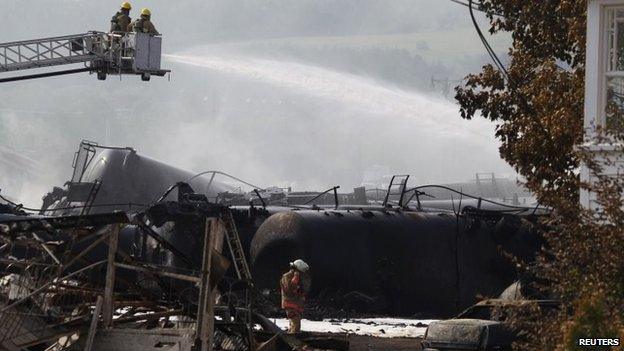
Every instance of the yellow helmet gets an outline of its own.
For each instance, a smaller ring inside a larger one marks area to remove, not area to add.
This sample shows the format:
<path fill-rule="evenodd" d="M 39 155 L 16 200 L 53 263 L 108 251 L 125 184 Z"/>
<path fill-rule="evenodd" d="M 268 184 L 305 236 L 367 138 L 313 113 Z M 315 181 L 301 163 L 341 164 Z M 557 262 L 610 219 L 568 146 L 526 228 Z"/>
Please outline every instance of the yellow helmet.
<path fill-rule="evenodd" d="M 123 9 L 130 10 L 131 8 L 131 4 L 128 2 L 124 2 L 121 4 L 121 8 Z"/>
<path fill-rule="evenodd" d="M 146 16 L 151 16 L 151 11 L 147 8 L 143 8 L 141 11 L 141 15 Z"/>

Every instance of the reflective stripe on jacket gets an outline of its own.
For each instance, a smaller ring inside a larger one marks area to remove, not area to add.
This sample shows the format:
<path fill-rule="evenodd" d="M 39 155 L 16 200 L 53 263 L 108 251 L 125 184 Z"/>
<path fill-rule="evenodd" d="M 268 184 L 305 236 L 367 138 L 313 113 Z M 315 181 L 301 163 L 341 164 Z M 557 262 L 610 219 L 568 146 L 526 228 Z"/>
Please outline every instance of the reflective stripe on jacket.
<path fill-rule="evenodd" d="M 282 276 L 280 283 L 282 298 L 282 309 L 290 309 L 302 312 L 305 306 L 306 296 L 309 291 L 310 285 L 310 280 L 309 275 L 294 270 L 290 270 Z"/>

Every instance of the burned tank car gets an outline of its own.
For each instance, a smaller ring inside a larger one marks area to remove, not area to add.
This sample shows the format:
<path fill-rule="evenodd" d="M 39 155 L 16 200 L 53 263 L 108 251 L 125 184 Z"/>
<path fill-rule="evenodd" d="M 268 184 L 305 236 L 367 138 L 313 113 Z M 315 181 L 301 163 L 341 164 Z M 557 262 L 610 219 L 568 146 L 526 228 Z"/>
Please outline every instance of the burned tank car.
<path fill-rule="evenodd" d="M 405 316 L 415 314 L 441 316 L 451 315 L 473 304 L 479 296 L 496 296 L 517 277 L 514 267 L 501 250 L 509 249 L 530 259 L 537 248 L 531 239 L 525 243 L 512 237 L 525 235 L 529 232 L 520 221 L 507 221 L 501 226 L 483 223 L 478 219 L 465 216 L 456 217 L 453 213 L 438 213 L 395 211 L 338 210 L 334 211 L 314 210 L 298 210 L 274 214 L 261 225 L 251 244 L 251 263 L 257 287 L 275 289 L 278 285 L 279 278 L 288 268 L 288 262 L 300 257 L 310 264 L 313 283 L 311 296 L 328 295 L 329 291 L 345 294 L 356 291 L 373 297 L 380 302 L 379 312 Z"/>
<path fill-rule="evenodd" d="M 139 204 L 148 205 L 154 202 L 170 187 L 178 182 L 187 181 L 197 193 L 205 194 L 209 199 L 215 199 L 217 195 L 222 192 L 231 191 L 233 188 L 218 181 L 211 181 L 209 177 L 198 177 L 188 182 L 195 174 L 138 154 L 135 150 L 127 148 L 112 148 L 98 147 L 92 159 L 88 161 L 81 176 L 69 183 L 69 190 L 63 199 L 56 199 L 55 204 L 49 208 L 60 208 L 68 206 L 69 202 L 73 203 L 86 201 L 93 182 L 100 181 L 101 185 L 89 213 L 104 213 L 116 210 L 129 211 L 129 204 Z M 166 199 L 175 199 L 177 192 L 173 191 Z M 144 208 L 136 205 L 130 209 L 135 211 Z M 72 211 L 60 211 L 56 214 L 70 213 Z"/>

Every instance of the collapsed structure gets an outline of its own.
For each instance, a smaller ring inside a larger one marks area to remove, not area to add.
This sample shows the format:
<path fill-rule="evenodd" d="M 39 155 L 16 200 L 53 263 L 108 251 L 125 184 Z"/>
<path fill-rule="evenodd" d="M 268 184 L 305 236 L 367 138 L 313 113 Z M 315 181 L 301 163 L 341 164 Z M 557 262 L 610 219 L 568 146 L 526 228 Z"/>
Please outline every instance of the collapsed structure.
<path fill-rule="evenodd" d="M 231 212 L 226 206 L 209 203 L 203 195 L 193 193 L 187 184 L 180 184 L 178 200 L 157 203 L 147 211 L 130 215 L 123 212 L 53 216 L 28 216 L 18 210 L 6 211 L 0 218 L 3 275 L 0 291 L 0 346 L 7 350 L 255 350 L 290 350 L 303 348 L 309 343 L 285 335 L 271 322 L 251 309 L 252 280 Z M 196 245 L 191 252 L 182 252 L 157 230 L 169 222 L 177 234 Z M 235 272 L 231 278 L 223 279 L 230 264 Z M 339 346 L 330 349 L 347 349 L 342 342 L 333 342 Z M 223 256 L 225 244 L 229 248 L 228 259 Z M 215 307 L 217 295 L 222 304 Z"/>
<path fill-rule="evenodd" d="M 80 349 L 102 350 L 139 349 L 204 350 L 298 349 L 304 346 L 344 350 L 344 341 L 299 340 L 282 334 L 278 328 L 256 312 L 266 305 L 290 259 L 303 258 L 312 266 L 312 296 L 320 305 L 349 295 L 348 310 L 393 315 L 450 315 L 474 303 L 478 296 L 495 296 L 518 277 L 506 253 L 530 261 L 540 242 L 531 229 L 530 221 L 542 212 L 535 208 L 493 203 L 478 197 L 467 206 L 451 201 L 453 210 L 427 208 L 424 189 L 407 187 L 408 176 L 394 177 L 382 201 L 369 201 L 363 188 L 349 195 L 339 194 L 336 187 L 319 194 L 296 194 L 256 188 L 248 194 L 217 180 L 215 170 L 202 177 L 136 154 L 132 148 L 103 147 L 83 141 L 76 155 L 72 178 L 63 188 L 57 187 L 46 196 L 38 215 L 29 215 L 12 205 L 6 206 L 0 220 L 3 305 L 0 310 L 0 343 L 10 350 L 26 349 L 36 345 L 47 350 Z"/>

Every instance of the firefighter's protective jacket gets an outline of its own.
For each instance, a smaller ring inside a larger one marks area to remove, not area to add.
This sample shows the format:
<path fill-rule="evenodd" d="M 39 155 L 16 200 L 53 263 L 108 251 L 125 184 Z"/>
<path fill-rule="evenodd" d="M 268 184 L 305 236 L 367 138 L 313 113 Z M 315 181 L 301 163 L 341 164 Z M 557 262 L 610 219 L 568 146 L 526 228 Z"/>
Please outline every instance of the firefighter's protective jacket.
<path fill-rule="evenodd" d="M 297 312 L 303 312 L 306 300 L 306 296 L 309 292 L 311 284 L 311 279 L 309 274 L 300 272 L 296 270 L 290 270 L 282 276 L 280 283 L 282 298 L 282 308 L 288 310 L 293 310 Z"/>
<path fill-rule="evenodd" d="M 148 19 L 143 17 L 138 19 L 131 23 L 128 27 L 128 31 L 132 31 L 146 33 L 154 35 L 159 35 L 159 34 L 152 22 Z"/>
<path fill-rule="evenodd" d="M 131 22 L 131 18 L 126 14 L 120 11 L 118 11 L 111 19 L 111 32 L 126 32 L 130 30 L 128 28 Z"/>

